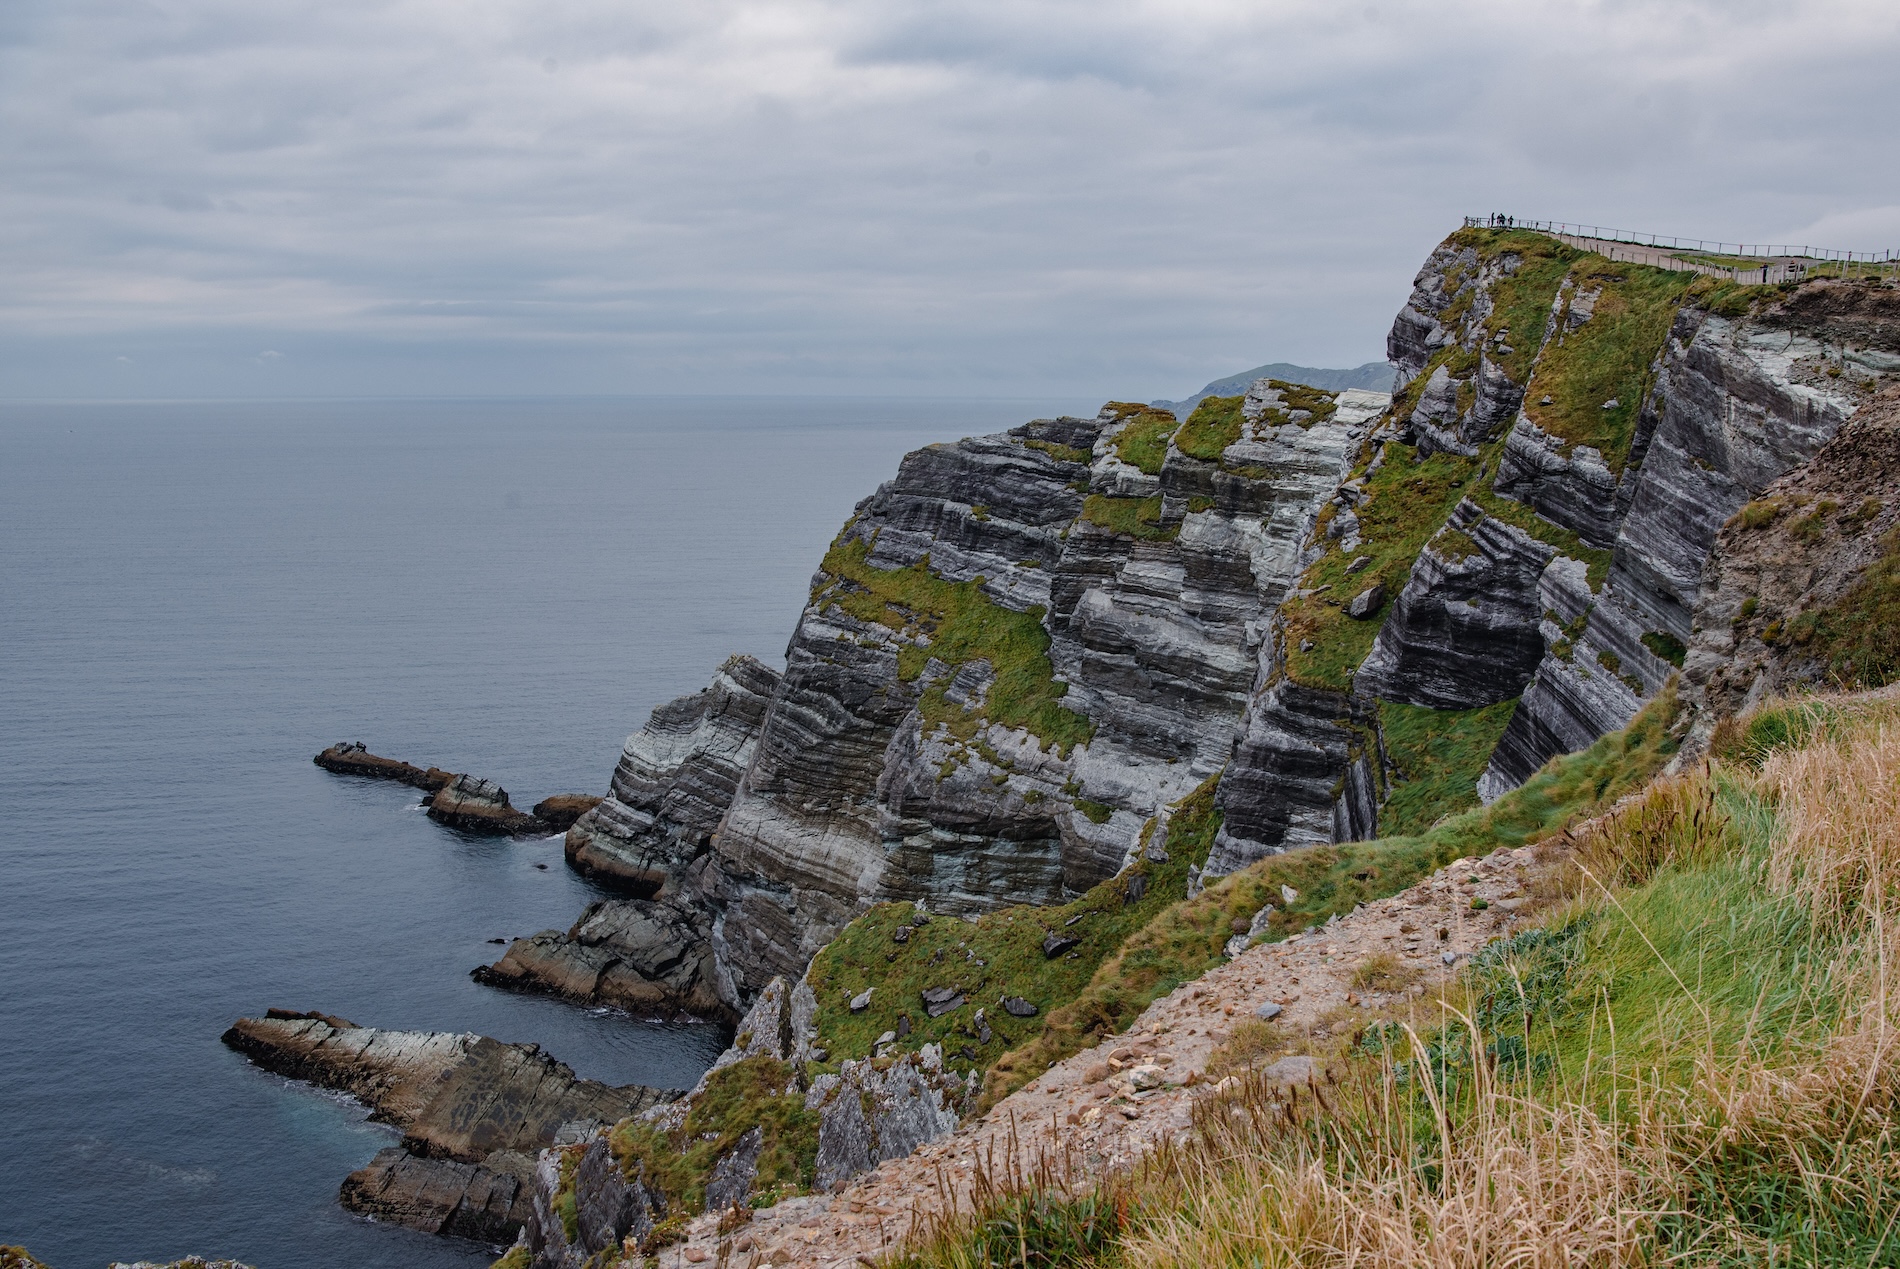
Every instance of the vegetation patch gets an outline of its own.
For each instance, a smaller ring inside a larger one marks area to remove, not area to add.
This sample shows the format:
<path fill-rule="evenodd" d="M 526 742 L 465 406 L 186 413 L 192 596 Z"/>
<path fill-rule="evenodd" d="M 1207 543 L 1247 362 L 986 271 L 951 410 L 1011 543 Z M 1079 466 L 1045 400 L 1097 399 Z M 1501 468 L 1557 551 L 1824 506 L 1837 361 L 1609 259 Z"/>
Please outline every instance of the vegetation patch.
<path fill-rule="evenodd" d="M 1167 862 L 1144 859 L 1068 904 L 1047 907 L 1013 906 L 968 921 L 954 917 L 924 916 L 910 903 L 880 904 L 852 922 L 816 956 L 806 978 L 818 1000 L 816 1027 L 831 1064 L 872 1054 L 878 1037 L 888 1031 L 901 1035 L 893 1051 L 913 1051 L 928 1043 L 940 1043 L 952 1070 L 984 1072 L 998 1058 L 1039 1035 L 1049 1014 L 1084 991 L 1101 964 L 1133 934 L 1187 894 L 1188 869 L 1204 862 L 1221 819 L 1213 804 L 1215 781 L 1211 779 L 1181 803 L 1171 821 L 1166 843 Z M 966 997 L 966 1004 L 934 1019 L 924 1011 L 921 994 L 926 988 L 954 986 Z M 1010 1014 L 1000 1003 L 1005 996 L 1021 997 L 1038 1011 L 1026 1019 Z M 1045 953 L 1045 939 L 1051 934 L 1076 942 L 1052 957 Z M 974 1022 L 975 1010 L 982 1007 L 993 1039 L 984 1044 Z M 869 987 L 873 993 L 868 1008 L 853 1014 L 848 1002 Z"/>
<path fill-rule="evenodd" d="M 1380 726 L 1387 758 L 1396 770 L 1388 799 L 1379 811 L 1379 831 L 1382 836 L 1419 835 L 1446 816 L 1478 805 L 1476 783 L 1517 707 L 1516 697 L 1493 705 L 1469 710 L 1439 710 L 1385 701 L 1379 702 Z"/>
<path fill-rule="evenodd" d="M 1687 647 L 1672 635 L 1666 632 L 1652 631 L 1641 635 L 1641 643 L 1654 655 L 1679 669 L 1685 665 Z"/>
<path fill-rule="evenodd" d="M 1695 275 L 1590 257 L 1579 262 L 1570 273 L 1571 288 L 1565 292 L 1555 331 L 1539 356 L 1523 407 L 1530 420 L 1546 433 L 1573 445 L 1588 445 L 1600 451 L 1611 472 L 1620 475 L 1629 452 L 1641 404 L 1653 383 L 1653 366 Z M 1575 330 L 1565 330 L 1571 306 L 1585 292 L 1596 292 L 1592 317 Z"/>
<path fill-rule="evenodd" d="M 1517 268 L 1490 286 L 1492 311 L 1484 326 L 1485 344 L 1493 363 L 1514 383 L 1524 384 L 1536 359 L 1554 297 L 1571 266 L 1587 254 L 1545 235 L 1525 230 L 1468 229 L 1452 234 L 1451 242 L 1474 248 L 1482 259 L 1492 262 L 1508 254 L 1517 257 Z M 1463 296 L 1447 316 L 1447 322 L 1462 316 L 1470 301 Z M 1504 336 L 1502 348 L 1497 337 Z"/>
<path fill-rule="evenodd" d="M 1300 849 L 1264 859 L 1207 887 L 1199 896 L 1167 906 L 1102 963 L 1081 993 L 1050 1013 L 1039 1035 L 993 1064 L 983 1103 L 990 1106 L 1058 1061 L 1128 1027 L 1151 1002 L 1220 963 L 1237 919 L 1250 921 L 1267 904 L 1275 905 L 1264 941 L 1276 941 L 1408 887 L 1451 860 L 1540 841 L 1611 804 L 1645 784 L 1676 751 L 1677 700 L 1672 686 L 1652 700 L 1623 731 L 1604 737 L 1586 751 L 1554 758 L 1527 782 L 1489 805 L 1447 819 L 1422 835 Z M 1191 820 L 1186 809 L 1171 821 L 1170 851 L 1176 830 L 1211 839 L 1220 819 L 1211 801 Z M 1286 903 L 1282 885 L 1298 893 Z"/>
<path fill-rule="evenodd" d="M 1271 426 L 1297 425 L 1305 429 L 1330 418 L 1337 411 L 1337 394 L 1303 385 L 1271 378 L 1267 385 L 1281 394 L 1283 406 L 1269 407 L 1261 417 L 1261 421 Z"/>
<path fill-rule="evenodd" d="M 1090 450 L 1080 448 L 1043 440 L 1032 439 L 1021 442 L 1027 447 L 1039 450 L 1060 461 L 1073 463 L 1086 464 L 1090 462 L 1093 456 Z"/>
<path fill-rule="evenodd" d="M 1118 456 L 1125 462 L 1150 475 L 1159 475 L 1166 459 L 1169 439 L 1180 425 L 1175 416 L 1168 411 L 1144 407 L 1129 417 L 1125 427 L 1116 435 L 1114 443 Z"/>
<path fill-rule="evenodd" d="M 819 1113 L 806 1107 L 791 1066 L 770 1057 L 751 1057 L 712 1073 L 679 1128 L 667 1132 L 640 1118 L 623 1119 L 612 1131 L 609 1144 L 629 1180 L 639 1179 L 664 1193 L 674 1209 L 695 1214 L 705 1209 L 705 1185 L 717 1160 L 732 1150 L 747 1131 L 756 1126 L 763 1132 L 755 1190 L 808 1191 L 815 1176 Z"/>
<path fill-rule="evenodd" d="M 869 543 L 841 535 L 827 552 L 821 568 L 833 581 L 813 594 L 814 604 L 834 603 L 858 620 L 882 624 L 914 641 L 899 657 L 900 674 L 914 681 L 932 656 L 953 667 L 977 660 L 987 661 L 996 678 L 979 710 L 972 713 L 946 699 L 941 683 L 925 689 L 918 706 L 926 722 L 944 725 L 967 741 L 982 721 L 1025 730 L 1066 753 L 1075 744 L 1087 742 L 1094 730 L 1087 718 L 1060 705 L 1068 685 L 1056 680 L 1048 654 L 1050 639 L 1042 624 L 1043 610 L 1038 606 L 1019 613 L 996 604 L 983 593 L 979 579 L 961 583 L 946 582 L 930 571 L 928 558 L 903 569 L 880 569 L 868 564 Z"/>
<path fill-rule="evenodd" d="M 1241 412 L 1244 396 L 1204 397 L 1175 437 L 1175 445 L 1183 454 L 1204 461 L 1218 463 L 1224 450 L 1240 439 L 1244 420 Z"/>
<path fill-rule="evenodd" d="M 1117 533 L 1143 540 L 1158 541 L 1172 540 L 1178 535 L 1178 525 L 1165 526 L 1160 523 L 1163 501 L 1161 494 L 1139 499 L 1096 494 L 1085 497 L 1082 515 L 1083 519 Z"/>
<path fill-rule="evenodd" d="M 1309 593 L 1287 600 L 1281 611 L 1285 622 L 1287 672 L 1297 683 L 1314 688 L 1350 691 L 1352 675 L 1371 649 L 1385 610 L 1363 621 L 1348 617 L 1343 606 L 1372 583 L 1382 584 L 1387 607 L 1404 586 L 1421 548 L 1437 531 L 1459 499 L 1474 487 L 1480 461 L 1441 451 L 1420 462 L 1416 448 L 1389 441 L 1382 467 L 1368 480 L 1368 495 L 1356 508 L 1361 542 L 1350 555 L 1329 542 L 1323 555 L 1302 576 L 1301 587 Z M 1354 574 L 1346 570 L 1358 556 L 1371 556 L 1371 563 Z"/>

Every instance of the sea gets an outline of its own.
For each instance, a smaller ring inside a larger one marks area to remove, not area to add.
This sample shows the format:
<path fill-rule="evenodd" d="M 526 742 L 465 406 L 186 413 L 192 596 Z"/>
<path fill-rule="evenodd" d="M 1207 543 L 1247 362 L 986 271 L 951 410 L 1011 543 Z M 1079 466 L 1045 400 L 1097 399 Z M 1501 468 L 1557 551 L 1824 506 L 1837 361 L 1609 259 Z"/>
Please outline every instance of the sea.
<path fill-rule="evenodd" d="M 496 1250 L 367 1221 L 335 1202 L 342 1178 L 398 1137 L 352 1100 L 261 1072 L 218 1041 L 233 1019 L 275 1007 L 336 1013 L 364 1025 L 532 1040 L 588 1078 L 685 1088 L 728 1040 L 717 1025 L 659 1021 L 482 987 L 468 978 L 508 938 L 570 924 L 597 892 L 563 866 L 560 840 L 465 836 L 428 821 L 412 788 L 325 774 L 310 758 L 333 741 L 498 780 L 522 808 L 555 791 L 604 792 L 623 739 L 661 702 L 702 687 L 725 656 L 742 651 L 779 665 L 825 544 L 910 448 L 1096 406 L 1081 400 L 683 398 L 0 404 L 0 1244 L 23 1244 L 57 1269 L 205 1254 L 269 1269 L 484 1266 Z"/>

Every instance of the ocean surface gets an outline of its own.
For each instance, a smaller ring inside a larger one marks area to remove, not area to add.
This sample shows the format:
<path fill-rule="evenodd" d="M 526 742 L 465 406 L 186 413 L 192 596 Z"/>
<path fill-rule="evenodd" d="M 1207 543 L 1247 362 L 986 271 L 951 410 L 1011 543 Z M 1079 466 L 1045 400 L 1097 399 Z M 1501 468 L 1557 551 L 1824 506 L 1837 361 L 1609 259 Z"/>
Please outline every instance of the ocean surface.
<path fill-rule="evenodd" d="M 555 791 L 603 792 L 622 741 L 657 703 L 702 687 L 726 654 L 744 651 L 778 664 L 825 543 L 909 448 L 1095 406 L 1084 401 L 674 399 L 0 405 L 0 1141 L 0 1243 L 23 1243 L 58 1269 L 196 1254 L 234 1257 L 263 1269 L 482 1266 L 492 1251 L 353 1218 L 334 1202 L 340 1180 L 396 1137 L 350 1101 L 259 1072 L 217 1040 L 231 1020 L 272 1006 L 329 1011 L 368 1025 L 534 1040 L 589 1078 L 688 1087 L 726 1041 L 713 1025 L 664 1024 L 476 986 L 467 971 L 500 951 L 487 941 L 569 924 L 595 893 L 563 866 L 559 841 L 465 837 L 426 820 L 410 788 L 328 776 L 309 761 L 327 743 L 362 739 L 374 752 L 497 778 L 522 808 Z"/>

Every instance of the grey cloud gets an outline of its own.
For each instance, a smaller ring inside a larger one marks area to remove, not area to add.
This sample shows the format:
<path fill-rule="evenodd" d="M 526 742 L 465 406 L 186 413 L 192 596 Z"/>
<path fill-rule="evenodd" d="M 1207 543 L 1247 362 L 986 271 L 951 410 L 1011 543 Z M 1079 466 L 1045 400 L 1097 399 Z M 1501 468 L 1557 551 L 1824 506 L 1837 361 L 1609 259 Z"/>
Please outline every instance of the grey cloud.
<path fill-rule="evenodd" d="M 1374 355 L 1419 258 L 1463 213 L 1506 210 L 1740 239 L 1795 225 L 1877 226 L 1900 201 L 1891 67 L 1900 39 L 1885 6 L 1853 2 L 1735 5 L 1511 3 L 1276 4 L 747 2 L 698 5 L 340 0 L 319 6 L 23 0 L 0 25 L 0 213 L 1 331 L 41 352 L 0 361 L 0 394 L 87 393 L 86 375 L 126 347 L 140 364 L 195 367 L 205 393 L 254 390 L 258 347 L 282 350 L 271 375 L 351 391 L 519 390 L 891 390 L 1177 395 L 1216 373 L 1270 359 L 1351 365 Z"/>

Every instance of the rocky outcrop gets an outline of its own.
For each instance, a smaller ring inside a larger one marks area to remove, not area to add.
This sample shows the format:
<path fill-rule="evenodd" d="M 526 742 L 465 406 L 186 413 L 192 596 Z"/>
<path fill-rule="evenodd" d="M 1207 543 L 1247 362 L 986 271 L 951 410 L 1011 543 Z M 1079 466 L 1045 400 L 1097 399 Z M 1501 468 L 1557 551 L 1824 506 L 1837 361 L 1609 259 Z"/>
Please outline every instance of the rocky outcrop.
<path fill-rule="evenodd" d="M 710 922 L 704 910 L 679 900 L 605 900 L 589 906 L 569 930 L 548 930 L 513 942 L 497 962 L 470 971 L 475 981 L 503 988 L 544 992 L 586 1003 L 608 1005 L 647 1015 L 668 1015 L 682 1011 L 708 1017 L 735 1016 L 717 990 L 717 972 L 710 941 Z"/>
<path fill-rule="evenodd" d="M 571 1120 L 610 1123 L 669 1101 L 678 1094 L 637 1085 L 615 1087 L 577 1078 L 572 1070 L 531 1045 L 507 1044 L 472 1034 L 398 1032 L 360 1027 L 334 1016 L 273 1010 L 264 1018 L 240 1018 L 222 1040 L 268 1071 L 350 1093 L 370 1107 L 372 1118 L 393 1124 L 405 1134 L 401 1146 L 384 1151 L 344 1182 L 340 1198 L 355 1210 L 431 1232 L 502 1241 L 511 1240 L 528 1217 L 532 1159 Z"/>
<path fill-rule="evenodd" d="M 600 802 L 599 798 L 577 794 L 558 794 L 538 802 L 532 815 L 513 808 L 508 793 L 495 782 L 434 767 L 425 768 L 370 753 L 362 742 L 340 742 L 315 755 L 315 764 L 336 774 L 395 781 L 428 791 L 424 804 L 430 817 L 450 827 L 483 835 L 544 836 L 567 829 L 577 818 Z"/>
<path fill-rule="evenodd" d="M 464 774 L 458 775 L 432 797 L 427 804 L 427 815 L 439 823 L 471 833 L 511 836 L 546 835 L 552 831 L 552 826 L 536 817 L 519 811 L 512 807 L 508 793 L 495 782 Z"/>
<path fill-rule="evenodd" d="M 1891 646 L 1900 612 L 1889 612 L 1884 639 L 1867 628 L 1879 626 L 1879 605 L 1846 607 L 1882 562 L 1894 559 L 1900 500 L 1900 388 L 1888 388 L 1887 395 L 1855 415 L 1808 465 L 1766 486 L 1746 516 L 1738 514 L 1723 527 L 1697 603 L 1686 658 L 1687 698 L 1704 707 L 1703 733 L 1718 718 L 1741 713 L 1762 699 L 1832 686 L 1837 679 L 1854 686 L 1872 667 L 1854 664 L 1854 645 Z"/>
<path fill-rule="evenodd" d="M 1829 351 L 1842 336 L 1819 317 L 1791 325 L 1785 302 L 1749 317 L 1727 317 L 1689 306 L 1681 310 L 1659 355 L 1656 385 L 1646 408 L 1657 420 L 1640 454 L 1608 497 L 1595 495 L 1590 516 L 1570 516 L 1559 489 L 1597 488 L 1599 478 L 1546 485 L 1532 503 L 1579 532 L 1587 542 L 1609 541 L 1613 565 L 1599 595 L 1580 585 L 1581 564 L 1549 584 L 1544 609 L 1563 613 L 1563 626 L 1547 622 L 1543 630 L 1550 647 L 1479 784 L 1488 798 L 1518 785 L 1551 757 L 1574 750 L 1626 724 L 1678 667 L 1656 651 L 1687 646 L 1722 526 L 1776 479 L 1807 464 L 1871 395 L 1866 379 L 1832 372 L 1841 360 Z M 1900 303 L 1857 309 L 1860 333 L 1880 326 L 1882 313 L 1900 331 Z M 1498 486 L 1501 492 L 1525 492 L 1508 482 L 1509 453 Z"/>
<path fill-rule="evenodd" d="M 1207 877 L 1223 876 L 1265 856 L 1297 847 L 1364 839 L 1376 830 L 1376 708 L 1368 702 L 1340 693 L 1304 687 L 1277 672 L 1251 702 L 1218 794 L 1224 818 L 1203 871 Z"/>
<path fill-rule="evenodd" d="M 1492 704 L 1519 695 L 1543 658 L 1546 643 L 1540 629 L 1539 579 L 1556 554 L 1555 549 L 1494 518 L 1466 498 L 1455 509 L 1444 530 L 1428 542 L 1354 681 L 1356 694 L 1439 709 L 1464 709 Z"/>
<path fill-rule="evenodd" d="M 606 797 L 568 829 L 565 846 L 568 863 L 583 873 L 638 898 L 652 898 L 710 848 L 711 839 L 752 757 L 767 704 L 780 681 L 777 672 L 751 657 L 730 657 L 703 691 L 658 707 L 645 727 L 627 740 Z"/>
<path fill-rule="evenodd" d="M 604 799 L 600 796 L 577 794 L 556 794 L 542 800 L 534 805 L 532 815 L 554 832 L 565 833 L 584 815 L 596 808 Z"/>
<path fill-rule="evenodd" d="M 886 1160 L 906 1157 L 918 1147 L 953 1132 L 975 1097 L 977 1079 L 966 1079 L 944 1068 L 940 1046 L 928 1043 L 915 1053 L 906 1053 L 881 1066 L 871 1059 L 845 1060 L 839 1073 L 819 1075 L 806 1094 L 806 1108 L 819 1110 L 821 1116 L 814 1188 L 825 1192 Z"/>
<path fill-rule="evenodd" d="M 335 774 L 394 781 L 422 789 L 432 793 L 444 787 L 456 778 L 456 774 L 434 767 L 420 768 L 403 761 L 382 757 L 369 752 L 363 741 L 339 742 L 322 751 L 312 759 L 316 765 Z"/>
<path fill-rule="evenodd" d="M 520 1246 L 526 1249 L 532 1269 L 582 1269 L 597 1256 L 629 1242 L 638 1247 L 667 1214 L 665 1197 L 639 1179 L 629 1179 L 613 1153 L 604 1127 L 590 1129 L 582 1139 L 542 1153 L 534 1171 L 531 1213 L 522 1230 Z M 572 1203 L 570 1218 L 564 1202 Z"/>

